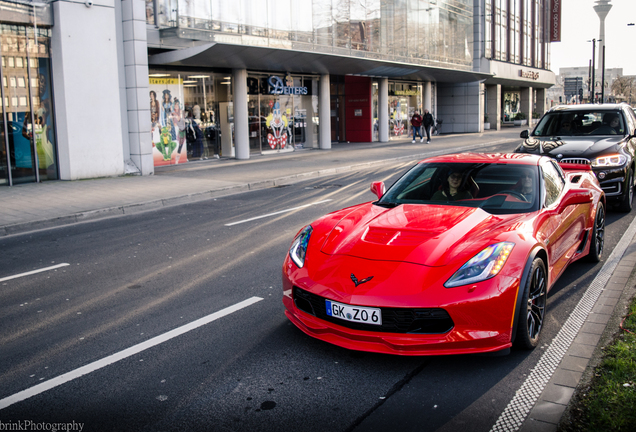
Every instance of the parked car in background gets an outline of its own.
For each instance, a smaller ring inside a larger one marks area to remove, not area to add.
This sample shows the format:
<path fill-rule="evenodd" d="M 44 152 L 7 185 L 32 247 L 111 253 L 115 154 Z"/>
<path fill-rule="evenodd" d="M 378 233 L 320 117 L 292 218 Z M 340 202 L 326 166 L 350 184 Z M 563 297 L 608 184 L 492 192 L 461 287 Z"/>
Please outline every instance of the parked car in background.
<path fill-rule="evenodd" d="M 506 350 L 514 344 L 523 349 L 533 349 L 538 345 L 545 318 L 548 293 L 568 265 L 582 257 L 598 263 L 603 253 L 605 222 L 605 196 L 588 164 L 557 164 L 552 158 L 518 154 L 473 154 L 467 153 L 433 157 L 418 163 L 386 191 L 381 181 L 370 185 L 378 200 L 331 212 L 301 229 L 292 243 L 283 265 L 283 300 L 289 320 L 305 333 L 320 340 L 354 350 L 403 355 L 432 355 L 463 354 Z"/>
<path fill-rule="evenodd" d="M 542 117 L 532 132 L 524 130 L 519 137 L 526 139 L 514 151 L 520 153 L 529 153 L 550 156 L 560 162 L 565 162 L 590 165 L 607 197 L 608 205 L 612 205 L 621 211 L 631 211 L 633 204 L 634 186 L 636 166 L 635 154 L 636 150 L 636 116 L 633 109 L 627 104 L 599 104 L 565 105 L 554 107 Z"/>

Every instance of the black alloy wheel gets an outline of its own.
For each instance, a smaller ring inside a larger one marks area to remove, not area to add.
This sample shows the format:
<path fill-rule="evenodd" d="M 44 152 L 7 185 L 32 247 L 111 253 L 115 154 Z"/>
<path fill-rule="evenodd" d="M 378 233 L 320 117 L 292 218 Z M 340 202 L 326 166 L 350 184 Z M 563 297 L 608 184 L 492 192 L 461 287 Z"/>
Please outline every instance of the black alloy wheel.
<path fill-rule="evenodd" d="M 599 202 L 590 241 L 590 248 L 589 253 L 587 256 L 588 261 L 597 263 L 601 260 L 604 244 L 605 220 L 605 211 L 602 203 Z"/>
<path fill-rule="evenodd" d="M 619 205 L 619 210 L 623 212 L 630 212 L 633 206 L 634 188 L 634 173 L 632 168 L 630 167 L 627 174 L 627 182 L 625 183 L 626 187 L 625 193 L 623 198 Z"/>
<path fill-rule="evenodd" d="M 544 321 L 547 299 L 547 275 L 545 265 L 541 258 L 537 258 L 533 261 L 530 273 L 523 290 L 523 299 L 525 299 L 519 314 L 515 344 L 516 347 L 529 350 L 533 349 L 538 345 L 540 333 L 542 329 Z M 526 307 L 522 308 L 525 302 Z"/>

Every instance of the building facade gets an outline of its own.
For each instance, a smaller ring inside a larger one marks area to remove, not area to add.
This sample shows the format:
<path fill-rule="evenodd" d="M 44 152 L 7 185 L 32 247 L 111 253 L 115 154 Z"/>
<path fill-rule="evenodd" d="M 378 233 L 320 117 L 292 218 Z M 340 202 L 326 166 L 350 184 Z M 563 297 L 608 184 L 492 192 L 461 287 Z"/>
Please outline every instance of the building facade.
<path fill-rule="evenodd" d="M 216 157 L 248 159 L 254 155 L 285 153 L 307 148 L 328 149 L 340 142 L 385 142 L 411 135 L 410 118 L 415 111 L 429 110 L 442 124 L 441 133 L 482 132 L 485 121 L 498 128 L 520 116 L 542 113 L 546 105 L 545 89 L 554 84 L 554 75 L 549 69 L 549 45 L 547 38 L 549 0 L 272 0 L 223 2 L 219 0 L 101 0 L 81 2 L 59 0 L 51 3 L 0 0 L 3 105 L 0 168 L 0 185 L 54 179 L 68 180 L 127 174 L 151 175 L 156 167 Z"/>

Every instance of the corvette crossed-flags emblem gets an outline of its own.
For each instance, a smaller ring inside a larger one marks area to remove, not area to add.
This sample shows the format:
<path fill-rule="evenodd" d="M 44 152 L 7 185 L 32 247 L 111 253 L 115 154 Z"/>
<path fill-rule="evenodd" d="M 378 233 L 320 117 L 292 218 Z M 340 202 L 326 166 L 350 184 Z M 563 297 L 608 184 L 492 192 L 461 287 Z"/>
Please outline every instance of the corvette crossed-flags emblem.
<path fill-rule="evenodd" d="M 354 283 L 356 287 L 361 284 L 365 283 L 373 279 L 373 276 L 368 277 L 361 280 L 360 279 L 359 281 L 353 273 L 351 275 L 351 279 Z"/>

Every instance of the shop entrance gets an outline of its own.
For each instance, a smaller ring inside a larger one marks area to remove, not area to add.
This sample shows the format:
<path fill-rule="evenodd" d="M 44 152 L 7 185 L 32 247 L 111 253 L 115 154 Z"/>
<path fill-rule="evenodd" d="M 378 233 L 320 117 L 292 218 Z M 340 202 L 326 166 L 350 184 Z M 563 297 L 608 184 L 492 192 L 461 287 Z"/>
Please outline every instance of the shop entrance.
<path fill-rule="evenodd" d="M 389 96 L 390 114 L 390 135 L 397 138 L 404 137 L 408 137 L 410 130 L 410 126 L 409 105 L 407 97 L 401 97 Z"/>
<path fill-rule="evenodd" d="M 331 95 L 331 106 L 330 110 L 331 114 L 331 142 L 342 142 L 346 141 L 345 105 L 345 100 L 344 96 L 335 96 Z"/>

